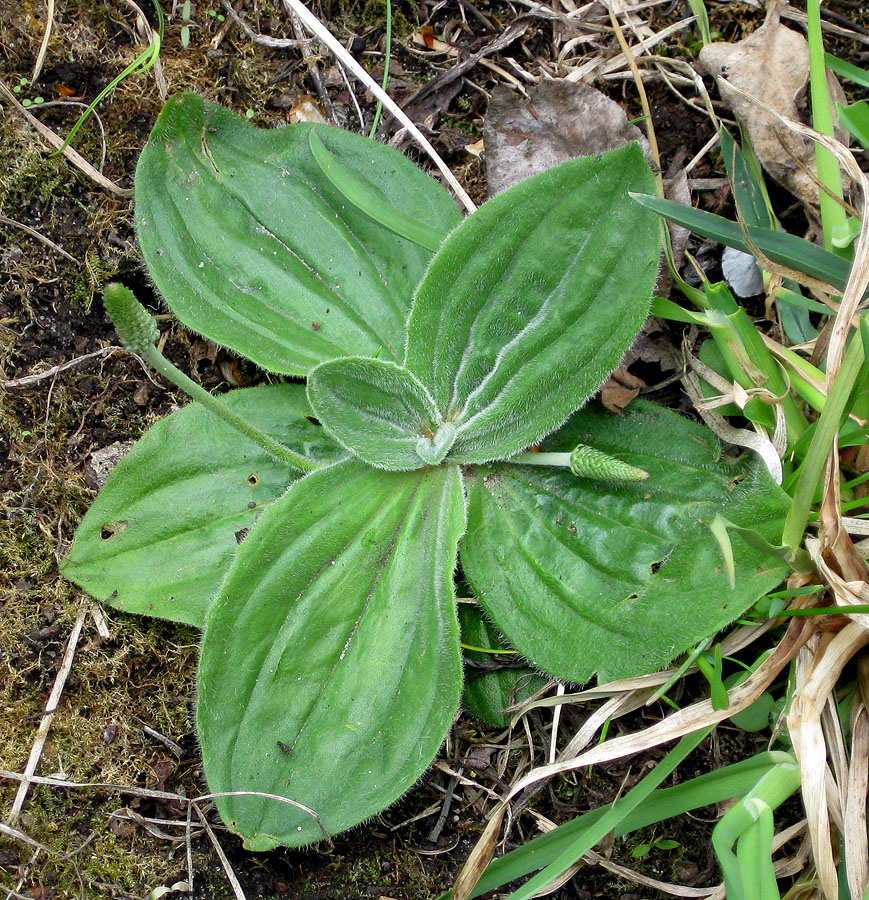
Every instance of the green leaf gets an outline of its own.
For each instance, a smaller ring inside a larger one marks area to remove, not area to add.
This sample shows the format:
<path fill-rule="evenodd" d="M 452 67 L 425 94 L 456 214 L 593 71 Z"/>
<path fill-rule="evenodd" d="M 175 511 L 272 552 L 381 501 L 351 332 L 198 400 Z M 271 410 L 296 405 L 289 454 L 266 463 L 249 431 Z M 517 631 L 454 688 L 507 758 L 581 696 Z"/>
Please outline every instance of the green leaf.
<path fill-rule="evenodd" d="M 455 436 L 454 425 L 443 422 L 429 393 L 412 373 L 392 362 L 357 357 L 337 359 L 322 364 L 311 372 L 308 382 L 308 396 L 312 407 L 326 429 L 343 445 L 362 459 L 379 468 L 395 470 L 409 470 L 437 464 L 443 460 Z"/>
<path fill-rule="evenodd" d="M 864 99 L 847 105 L 836 104 L 838 122 L 852 134 L 860 143 L 864 149 L 869 149 L 869 105 Z"/>
<path fill-rule="evenodd" d="M 545 671 L 569 681 L 586 682 L 596 671 L 602 681 L 652 672 L 738 617 L 765 592 L 777 586 L 788 569 L 733 533 L 736 588 L 731 589 L 719 547 L 709 527 L 716 513 L 778 540 L 789 501 L 753 455 L 736 464 L 723 461 L 717 439 L 706 429 L 656 405 L 635 401 L 623 415 L 609 414 L 596 407 L 583 410 L 545 444 L 545 449 L 562 450 L 584 441 L 650 472 L 647 482 L 615 485 L 580 479 L 565 472 L 504 464 L 477 470 L 466 477 L 469 500 L 468 531 L 460 553 L 465 574 L 492 620 L 520 652 Z"/>
<path fill-rule="evenodd" d="M 462 706 L 474 717 L 487 724 L 497 728 L 506 728 L 509 724 L 510 718 L 503 712 L 504 708 L 526 699 L 546 684 L 547 680 L 527 666 L 514 664 L 509 650 L 499 636 L 493 625 L 487 620 L 478 606 L 460 602 L 458 610 L 464 656 L 466 661 L 466 681 L 462 697 Z M 473 662 L 495 662 L 506 659 L 505 667 L 487 671 L 474 668 Z M 496 652 L 484 653 L 468 648 L 475 647 Z"/>
<path fill-rule="evenodd" d="M 846 61 L 829 54 L 825 54 L 825 63 L 835 74 L 848 79 L 865 88 L 869 88 L 869 71 Z"/>
<path fill-rule="evenodd" d="M 261 514 L 299 475 L 194 402 L 156 423 L 117 466 L 77 529 L 73 548 L 61 565 L 62 573 L 97 598 L 120 610 L 203 626 L 206 611 L 243 538 Z M 345 454 L 323 431 L 305 418 L 310 412 L 302 385 L 273 385 L 233 391 L 220 398 L 228 407 L 276 439 L 295 446 L 312 459 L 331 463 Z"/>
<path fill-rule="evenodd" d="M 349 202 L 322 172 L 307 144 L 314 125 L 302 123 L 261 131 L 234 114 L 191 93 L 171 97 L 157 121 L 136 169 L 136 226 L 151 277 L 176 315 L 188 326 L 237 351 L 271 371 L 302 375 L 319 362 L 340 356 L 366 355 L 401 361 L 410 297 L 432 253 L 382 227 Z M 334 159 L 376 197 L 445 233 L 460 221 L 460 213 L 445 190 L 395 150 L 340 129 L 316 126 L 316 133 Z"/>
<path fill-rule="evenodd" d="M 647 314 L 658 265 L 659 231 L 653 216 L 638 212 L 627 191 L 653 187 L 653 179 L 638 144 L 598 156 L 571 160 L 519 184 L 487 202 L 447 237 L 417 290 L 409 322 L 405 364 L 430 391 L 440 412 L 458 428 L 448 459 L 470 464 L 513 455 L 556 428 L 596 390 L 633 340 Z"/>
<path fill-rule="evenodd" d="M 206 777 L 212 792 L 257 791 L 280 795 L 316 811 L 329 834 L 338 833 L 381 811 L 405 792 L 429 766 L 456 714 L 461 686 L 461 666 L 453 584 L 457 542 L 464 528 L 464 506 L 459 469 L 447 466 L 406 473 L 383 472 L 349 460 L 305 476 L 272 506 L 243 545 L 208 615 L 199 670 L 197 721 Z M 323 837 L 317 822 L 305 811 L 264 797 L 234 796 L 216 799 L 222 819 L 255 851 L 280 845 L 301 846 Z"/>
<path fill-rule="evenodd" d="M 732 187 L 737 206 L 745 224 L 766 228 L 773 226 L 769 209 L 766 202 L 766 195 L 763 185 L 755 178 L 745 155 L 724 126 L 719 129 L 720 146 L 728 177 Z"/>
<path fill-rule="evenodd" d="M 738 224 L 713 214 L 654 196 L 634 194 L 633 200 L 699 235 L 749 253 L 753 252 L 751 244 L 757 247 L 773 262 L 822 281 L 842 292 L 848 279 L 851 267 L 848 261 L 829 252 L 816 244 L 790 234 L 752 226 L 746 226 L 747 238 Z"/>
<path fill-rule="evenodd" d="M 762 693 L 749 707 L 729 717 L 733 724 L 744 731 L 755 732 L 763 730 L 769 727 L 771 714 L 775 707 L 776 703 L 773 697 L 768 693 Z"/>

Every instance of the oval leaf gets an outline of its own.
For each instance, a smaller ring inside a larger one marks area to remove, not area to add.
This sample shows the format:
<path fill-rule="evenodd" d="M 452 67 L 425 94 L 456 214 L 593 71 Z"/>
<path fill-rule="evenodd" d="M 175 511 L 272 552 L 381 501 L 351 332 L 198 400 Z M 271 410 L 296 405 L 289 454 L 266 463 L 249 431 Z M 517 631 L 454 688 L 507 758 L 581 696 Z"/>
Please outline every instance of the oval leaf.
<path fill-rule="evenodd" d="M 617 364 L 646 318 L 658 265 L 659 228 L 653 216 L 632 201 L 627 192 L 654 182 L 638 144 L 597 156 L 569 161 L 523 182 L 487 202 L 448 236 L 417 290 L 409 322 L 405 364 L 430 391 L 439 409 L 458 431 L 448 458 L 469 464 L 508 457 L 544 437 L 584 403 Z"/>
<path fill-rule="evenodd" d="M 429 766 L 455 716 L 461 687 L 461 666 L 452 577 L 458 540 L 464 528 L 464 504 L 459 471 L 453 466 L 406 473 L 378 472 L 353 459 L 319 471 L 296 483 L 267 513 L 243 546 L 208 616 L 200 664 L 197 720 L 206 777 L 212 791 L 257 791 L 281 795 L 314 811 L 330 835 L 345 830 L 377 813 L 402 795 Z M 227 827 L 243 836 L 249 850 L 266 850 L 278 845 L 300 846 L 322 838 L 321 828 L 309 812 L 271 799 L 235 795 L 216 799 Z"/>
<path fill-rule="evenodd" d="M 728 624 L 785 577 L 786 568 L 732 534 L 736 588 L 730 586 L 722 552 L 709 527 L 716 514 L 777 541 L 789 501 L 753 455 L 737 464 L 722 461 L 718 441 L 709 430 L 652 404 L 635 401 L 623 415 L 608 414 L 596 407 L 580 411 L 547 445 L 547 449 L 564 450 L 584 441 L 650 472 L 647 482 L 615 485 L 575 477 L 566 471 L 504 464 L 475 471 L 466 480 L 469 496 L 468 531 L 461 548 L 463 569 L 489 615 L 517 649 L 546 672 L 569 681 L 586 682 L 596 671 L 602 681 L 653 672 L 693 645 Z"/>
<path fill-rule="evenodd" d="M 267 130 L 257 129 L 238 116 L 195 95 L 183 93 L 168 100 L 136 167 L 136 228 L 151 277 L 178 318 L 188 326 L 241 353 L 271 371 L 302 375 L 325 359 L 358 354 L 401 360 L 410 297 L 432 253 L 382 227 L 349 202 L 324 174 L 311 154 L 307 139 L 313 128 L 333 158 L 373 196 L 444 233 L 461 221 L 459 211 L 445 190 L 397 151 L 343 130 L 303 123 Z"/>
<path fill-rule="evenodd" d="M 362 459 L 379 468 L 398 470 L 415 469 L 442 462 L 456 435 L 452 423 L 443 423 L 431 397 L 416 377 L 402 367 L 387 361 L 357 357 L 339 359 L 323 363 L 310 373 L 307 390 L 310 403 L 323 425 L 340 443 Z"/>
<path fill-rule="evenodd" d="M 61 565 L 62 573 L 97 598 L 123 611 L 155 616 L 202 627 L 206 611 L 241 542 L 267 506 L 280 496 L 299 473 L 278 461 L 195 402 L 157 422 L 116 467 L 77 529 L 72 550 Z M 302 386 L 288 384 L 235 390 L 221 397 L 222 402 L 263 431 L 317 461 L 332 462 L 345 454 L 326 433 L 305 418 L 310 412 Z"/>

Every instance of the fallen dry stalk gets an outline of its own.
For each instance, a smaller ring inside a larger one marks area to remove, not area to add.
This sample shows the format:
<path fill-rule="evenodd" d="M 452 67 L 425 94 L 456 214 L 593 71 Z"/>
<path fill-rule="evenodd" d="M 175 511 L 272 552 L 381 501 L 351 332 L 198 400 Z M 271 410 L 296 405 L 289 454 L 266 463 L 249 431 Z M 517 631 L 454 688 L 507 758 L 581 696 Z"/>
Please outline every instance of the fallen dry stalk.
<path fill-rule="evenodd" d="M 19 102 L 15 95 L 4 82 L 0 81 L 0 93 L 10 106 L 15 111 L 31 125 L 56 151 L 65 145 L 63 139 L 26 110 Z M 133 196 L 133 190 L 121 188 L 101 173 L 70 146 L 65 146 L 62 152 L 65 157 L 84 173 L 101 186 L 119 197 L 128 198 Z"/>
<path fill-rule="evenodd" d="M 7 823 L 12 826 L 17 822 L 31 785 L 35 781 L 33 777 L 40 760 L 50 727 L 60 702 L 66 682 L 71 671 L 79 639 L 88 610 L 83 607 L 78 614 L 69 637 L 64 655 L 27 761 L 22 779 L 7 818 Z"/>
<path fill-rule="evenodd" d="M 830 816 L 827 777 L 827 749 L 821 725 L 821 716 L 828 701 L 835 689 L 843 668 L 869 641 L 869 632 L 860 622 L 850 622 L 824 646 L 820 643 L 814 651 L 804 650 L 805 657 L 797 668 L 797 681 L 787 724 L 801 771 L 803 800 L 806 811 L 813 856 L 822 890 L 830 900 L 838 897 L 838 881 L 830 834 Z M 850 869 L 849 857 L 855 851 L 845 844 L 846 866 Z M 851 765 L 865 767 L 865 759 L 852 758 Z M 842 806 L 847 807 L 849 803 L 847 796 Z M 855 896 L 863 897 L 862 888 Z M 840 783 L 839 792 L 847 786 Z M 865 807 L 865 791 L 862 800 Z"/>

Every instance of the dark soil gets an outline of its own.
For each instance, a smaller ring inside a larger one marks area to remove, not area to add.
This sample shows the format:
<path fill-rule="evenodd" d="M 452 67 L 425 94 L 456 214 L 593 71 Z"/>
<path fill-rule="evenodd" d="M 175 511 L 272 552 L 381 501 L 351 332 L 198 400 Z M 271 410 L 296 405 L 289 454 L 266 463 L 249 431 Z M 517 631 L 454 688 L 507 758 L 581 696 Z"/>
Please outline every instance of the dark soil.
<path fill-rule="evenodd" d="M 62 158 L 52 155 L 8 104 L 0 123 L 0 214 L 35 230 L 74 257 L 73 263 L 14 224 L 0 223 L 0 382 L 47 373 L 46 378 L 0 389 L 0 514 L 6 523 L 0 538 L 0 770 L 22 772 L 77 613 L 87 601 L 56 569 L 96 488 L 91 454 L 119 441 L 131 441 L 185 398 L 147 374 L 137 360 L 119 348 L 52 375 L 52 368 L 117 344 L 99 295 L 107 279 L 125 280 L 159 313 L 159 301 L 150 293 L 135 240 L 131 200 L 106 192 Z M 109 639 L 101 638 L 88 616 L 74 665 L 37 771 L 80 781 L 144 787 L 191 795 L 204 791 L 192 721 L 192 690 L 198 635 L 193 629 L 111 613 Z M 344 898 L 432 898 L 447 889 L 484 825 L 492 801 L 435 767 L 413 792 L 375 821 L 337 838 L 332 851 L 245 853 L 236 839 L 218 830 L 219 838 L 248 897 L 324 900 Z M 145 898 L 156 888 L 185 880 L 184 811 L 178 803 L 148 800 L 94 787 L 64 790 L 34 786 L 17 827 L 49 851 L 0 833 L 0 888 L 28 898 Z M 44 32 L 43 4 L 4 4 L 0 12 L 0 79 L 30 100 L 92 99 L 142 48 L 131 36 L 134 19 L 122 4 L 60 1 L 43 72 L 36 87 L 26 84 Z M 171 92 L 194 89 L 267 127 L 282 123 L 296 94 L 317 94 L 299 51 L 265 49 L 216 19 L 220 4 L 193 6 L 189 47 L 182 47 L 180 2 L 159 57 Z M 697 886 L 717 883 L 718 874 L 707 838 L 717 813 L 712 809 L 614 843 L 611 856 L 651 877 Z M 548 784 L 519 816 L 502 851 L 540 833 L 533 812 L 558 823 L 613 799 L 637 781 L 664 754 L 664 749 Z M 129 76 L 99 107 L 107 145 L 104 174 L 122 188 L 131 189 L 135 162 L 162 103 L 152 73 Z M 486 97 L 460 82 L 457 94 L 429 105 L 425 116 L 436 145 L 478 201 L 486 195 L 483 167 L 462 149 L 479 135 Z M 430 17 L 437 33 L 465 10 L 458 43 L 463 53 L 478 49 L 509 23 L 514 13 L 498 0 L 400 5 L 396 9 L 399 38 Z M 469 720 L 459 720 L 441 758 L 451 771 L 474 769 L 478 782 L 499 791 L 520 760 L 520 751 L 503 751 L 504 739 Z M 260 375 L 169 321 L 165 353 L 210 390 L 256 381 Z M 710 137 L 708 122 L 656 84 L 649 90 L 665 168 L 675 157 L 692 157 Z M 765 739 L 722 727 L 677 774 L 681 780 L 758 751 Z M 384 46 L 379 4 L 319 9 L 343 41 L 355 36 L 376 52 Z M 651 898 L 664 895 L 586 868 L 552 897 Z M 233 893 L 206 836 L 193 838 L 194 897 L 229 898 Z M 405 50 L 400 39 L 394 53 L 395 94 L 408 96 L 435 72 L 432 64 Z M 284 37 L 293 33 L 272 5 L 244 0 L 234 5 L 257 32 Z M 534 23 L 516 57 L 530 68 L 549 53 L 549 23 Z M 358 128 L 348 90 L 324 63 L 326 90 L 347 126 Z M 101 133 L 92 119 L 74 143 L 83 157 L 100 160 Z M 39 112 L 41 121 L 64 134 L 81 109 L 57 106 Z M 631 860 L 632 847 L 666 837 L 680 846 Z M 633 116 L 641 114 L 633 84 L 608 88 Z M 565 708 L 561 734 L 570 735 L 589 710 Z M 18 783 L 0 775 L 0 807 L 6 815 Z M 549 722 L 531 716 L 539 754 Z M 496 78 L 486 70 L 472 72 L 476 83 L 490 90 Z M 618 723 L 626 731 L 649 723 L 638 713 Z M 758 14 L 741 10 L 738 27 L 752 28 Z M 695 177 L 722 174 L 704 161 Z M 723 14 L 722 31 L 737 28 L 731 13 Z M 709 195 L 707 205 L 728 203 L 727 196 Z M 359 100 L 369 119 L 374 105 L 363 95 Z M 501 776 L 495 768 L 500 753 L 507 753 Z M 209 44 L 225 29 L 218 48 Z M 856 14 L 842 2 L 841 15 Z M 671 52 L 687 52 L 677 40 Z M 386 119 L 383 137 L 395 129 Z"/>

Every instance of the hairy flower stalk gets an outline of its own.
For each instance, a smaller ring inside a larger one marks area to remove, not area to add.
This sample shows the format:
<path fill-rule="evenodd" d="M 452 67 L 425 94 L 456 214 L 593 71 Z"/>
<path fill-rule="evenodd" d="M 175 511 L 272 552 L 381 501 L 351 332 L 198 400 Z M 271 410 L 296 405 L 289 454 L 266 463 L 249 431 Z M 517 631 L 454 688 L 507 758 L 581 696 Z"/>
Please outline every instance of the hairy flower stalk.
<path fill-rule="evenodd" d="M 615 483 L 644 481 L 649 477 L 649 473 L 587 445 L 580 444 L 571 452 L 524 452 L 512 457 L 509 461 L 515 464 L 569 468 L 574 475 L 595 480 Z"/>
<path fill-rule="evenodd" d="M 110 283 L 104 290 L 104 304 L 121 341 L 127 349 L 142 356 L 154 369 L 233 428 L 247 437 L 277 459 L 298 470 L 306 473 L 318 468 L 317 464 L 302 455 L 291 450 L 253 426 L 228 408 L 218 399 L 184 374 L 160 353 L 156 346 L 159 334 L 156 322 L 138 300 L 132 291 L 119 283 Z"/>

